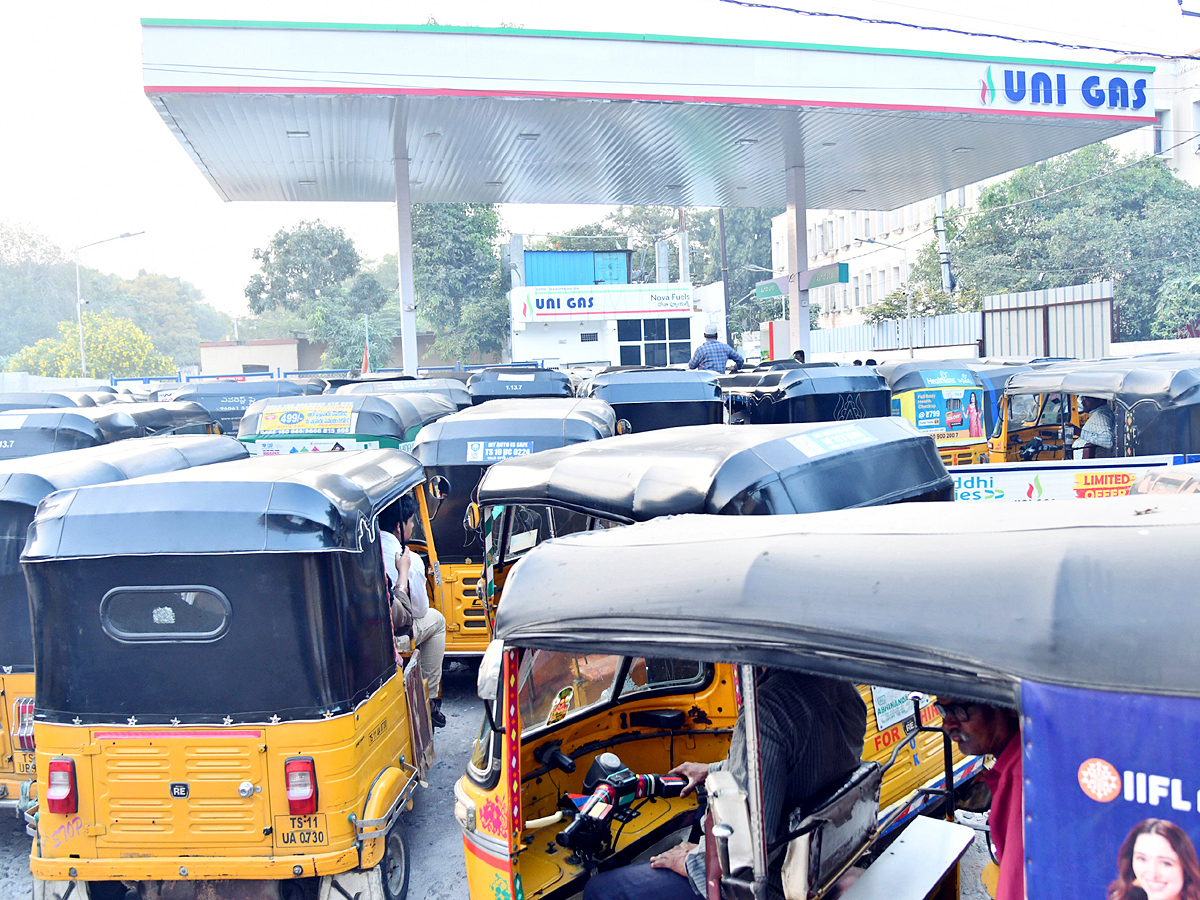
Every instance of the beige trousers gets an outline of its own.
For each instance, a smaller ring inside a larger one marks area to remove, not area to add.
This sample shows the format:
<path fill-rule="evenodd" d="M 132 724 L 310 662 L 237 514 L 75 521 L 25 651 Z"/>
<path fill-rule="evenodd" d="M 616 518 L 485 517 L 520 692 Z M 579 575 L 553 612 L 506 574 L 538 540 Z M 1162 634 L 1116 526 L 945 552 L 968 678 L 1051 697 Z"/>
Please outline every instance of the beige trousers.
<path fill-rule="evenodd" d="M 426 615 L 413 620 L 413 637 L 412 642 L 421 652 L 421 666 L 422 676 L 426 682 L 430 699 L 439 699 L 446 638 L 446 625 L 444 617 L 440 611 L 431 607 Z M 405 637 L 396 637 L 397 650 L 404 651 L 409 649 L 409 639 Z"/>

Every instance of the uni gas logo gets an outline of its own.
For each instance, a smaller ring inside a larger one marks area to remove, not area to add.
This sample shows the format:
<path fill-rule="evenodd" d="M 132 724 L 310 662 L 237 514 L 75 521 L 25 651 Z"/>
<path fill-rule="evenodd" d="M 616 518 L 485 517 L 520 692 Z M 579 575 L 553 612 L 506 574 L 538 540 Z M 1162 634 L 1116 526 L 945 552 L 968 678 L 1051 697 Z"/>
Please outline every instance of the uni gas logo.
<path fill-rule="evenodd" d="M 1004 69 L 1003 74 L 1003 97 L 1009 104 L 1066 106 L 1069 94 L 1068 76 L 1064 73 L 1030 72 L 1022 69 Z M 1080 96 L 1089 107 L 1096 108 L 1106 105 L 1111 109 L 1142 109 L 1147 103 L 1147 80 L 1141 77 L 1131 83 L 1123 77 L 1114 76 L 1103 85 L 1100 75 L 1091 75 L 1084 79 L 1079 87 Z M 994 105 L 998 93 L 992 67 L 988 66 L 980 83 L 981 106 Z"/>

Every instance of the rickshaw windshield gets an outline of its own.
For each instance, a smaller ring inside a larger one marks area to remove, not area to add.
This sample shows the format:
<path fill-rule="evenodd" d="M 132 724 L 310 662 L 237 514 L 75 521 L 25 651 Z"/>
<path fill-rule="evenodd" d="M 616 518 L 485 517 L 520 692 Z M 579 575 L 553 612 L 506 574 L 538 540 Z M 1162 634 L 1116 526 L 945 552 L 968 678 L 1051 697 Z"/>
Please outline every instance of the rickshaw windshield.
<path fill-rule="evenodd" d="M 607 654 L 578 654 L 558 651 L 532 650 L 525 653 L 521 661 L 518 677 L 518 695 L 523 734 L 553 725 L 610 701 L 644 692 L 694 690 L 702 686 L 706 679 L 706 667 L 697 661 L 633 658 Z"/>
<path fill-rule="evenodd" d="M 1008 396 L 1007 427 L 1009 431 L 1016 431 L 1034 424 L 1037 419 L 1040 394 L 1014 394 Z M 998 419 L 990 436 L 994 438 L 1000 438 L 1002 431 L 1002 422 Z"/>
<path fill-rule="evenodd" d="M 585 531 L 605 529 L 618 523 L 556 506 L 522 504 L 509 506 L 505 519 L 502 558 L 506 565 L 519 559 L 534 547 L 552 538 Z"/>

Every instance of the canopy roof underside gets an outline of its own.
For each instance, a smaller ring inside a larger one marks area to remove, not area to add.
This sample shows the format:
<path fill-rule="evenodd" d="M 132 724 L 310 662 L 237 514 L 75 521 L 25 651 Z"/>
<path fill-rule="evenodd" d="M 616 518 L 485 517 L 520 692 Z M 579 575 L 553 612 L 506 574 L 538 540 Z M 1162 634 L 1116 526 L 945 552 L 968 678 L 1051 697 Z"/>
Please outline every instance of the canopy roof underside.
<path fill-rule="evenodd" d="M 780 206 L 786 201 L 786 169 L 804 165 L 808 208 L 890 209 L 1153 123 L 1153 96 L 1140 110 L 1085 106 L 1078 87 L 1087 76 L 1151 82 L 1146 68 L 959 57 L 942 59 L 908 53 L 625 36 L 543 34 L 515 30 L 161 22 L 143 22 L 145 89 L 149 99 L 220 195 L 227 200 L 396 201 L 394 159 L 408 158 L 412 201 Z M 1005 68 L 1067 78 L 1063 104 L 1012 103 L 1005 98 Z M 987 101 L 988 79 L 1001 85 Z"/>

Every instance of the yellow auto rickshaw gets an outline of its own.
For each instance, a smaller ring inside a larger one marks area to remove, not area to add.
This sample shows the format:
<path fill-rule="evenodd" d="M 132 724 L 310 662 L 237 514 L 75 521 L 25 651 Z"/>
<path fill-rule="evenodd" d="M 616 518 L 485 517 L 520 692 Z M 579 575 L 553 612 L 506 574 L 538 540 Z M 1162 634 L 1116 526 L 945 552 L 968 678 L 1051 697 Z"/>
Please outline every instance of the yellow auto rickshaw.
<path fill-rule="evenodd" d="M 711 762 L 725 757 L 739 704 L 729 657 L 658 658 L 659 631 L 634 632 L 620 649 L 491 647 L 480 671 L 481 683 L 498 678 L 467 771 L 456 787 L 456 812 L 462 825 L 470 896 L 476 900 L 493 897 L 496 886 L 525 897 L 569 896 L 580 890 L 592 867 L 632 859 L 695 820 L 695 798 L 660 797 L 614 827 L 600 855 L 556 842 L 555 833 L 575 817 L 572 797 L 592 792 L 586 775 L 601 755 L 612 751 L 635 773 L 664 773 L 681 760 Z M 953 500 L 953 484 L 932 440 L 901 419 L 889 417 L 834 423 L 693 426 L 612 438 L 499 462 L 485 473 L 478 490 L 485 537 L 491 549 L 485 583 L 491 608 L 500 585 L 506 587 L 547 541 L 685 513 L 698 535 L 728 516 L 765 516 L 907 502 Z M 926 698 L 917 715 L 907 693 L 865 683 L 858 687 L 869 711 L 863 759 L 894 762 L 881 777 L 881 830 L 894 830 L 936 802 L 947 777 L 941 736 L 919 730 L 937 724 L 936 714 Z M 664 556 L 660 573 L 645 573 L 637 595 L 650 599 L 663 589 L 679 563 Z M 955 755 L 950 764 L 956 784 L 974 776 L 980 764 Z M 686 643 L 690 603 L 683 599 L 670 637 Z M 730 604 L 752 606 L 755 587 L 748 585 Z M 545 616 L 553 620 L 562 598 L 546 595 Z M 625 565 L 619 554 L 606 562 L 615 572 Z M 594 586 L 581 580 L 578 597 L 588 596 Z M 713 543 L 705 552 L 719 559 L 721 547 Z M 502 618 L 507 600 L 494 607 Z"/>
<path fill-rule="evenodd" d="M 613 436 L 616 424 L 612 407 L 596 399 L 531 398 L 491 401 L 474 406 L 426 425 L 417 436 L 411 453 L 425 466 L 430 490 L 417 492 L 420 505 L 421 531 L 413 538 L 427 554 L 434 587 L 430 599 L 446 618 L 446 656 L 483 654 L 490 639 L 489 622 L 479 587 L 483 569 L 484 545 L 482 532 L 466 516 L 482 474 L 494 463 L 504 459 Z"/>
<path fill-rule="evenodd" d="M 987 420 L 990 409 L 987 400 L 987 386 L 976 369 L 964 363 L 949 361 L 906 361 L 882 363 L 877 369 L 891 387 L 892 415 L 905 418 L 921 431 L 934 437 L 946 466 L 968 465 L 988 461 Z"/>
<path fill-rule="evenodd" d="M 25 814 L 34 838 L 31 861 L 36 897 L 106 897 L 130 884 L 144 897 L 195 896 L 276 897 L 359 896 L 403 900 L 409 885 L 402 815 L 433 756 L 428 701 L 416 651 L 406 663 L 396 661 L 377 515 L 425 480 L 420 463 L 399 450 L 370 450 L 357 453 L 260 457 L 56 492 L 41 503 L 22 559 L 32 614 L 36 698 L 34 716 L 39 805 Z"/>

